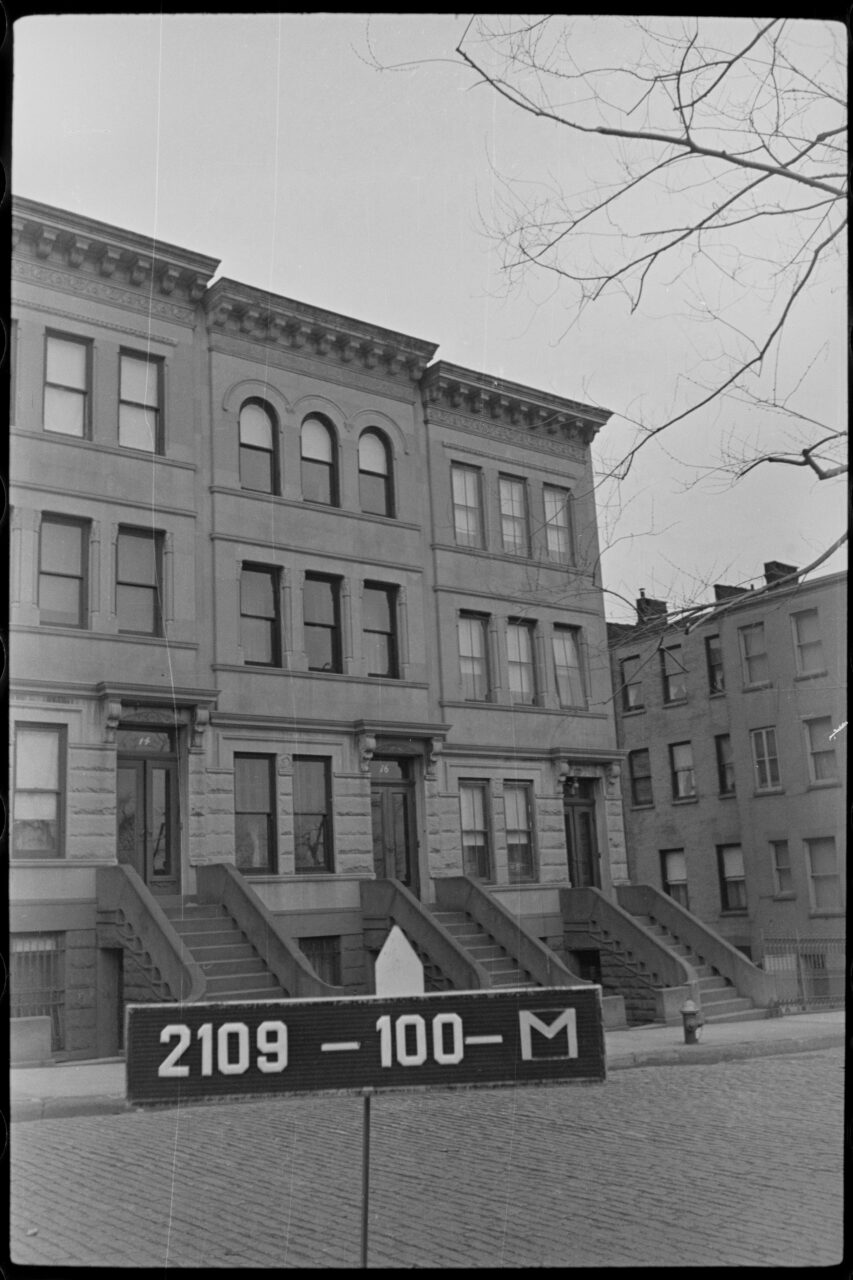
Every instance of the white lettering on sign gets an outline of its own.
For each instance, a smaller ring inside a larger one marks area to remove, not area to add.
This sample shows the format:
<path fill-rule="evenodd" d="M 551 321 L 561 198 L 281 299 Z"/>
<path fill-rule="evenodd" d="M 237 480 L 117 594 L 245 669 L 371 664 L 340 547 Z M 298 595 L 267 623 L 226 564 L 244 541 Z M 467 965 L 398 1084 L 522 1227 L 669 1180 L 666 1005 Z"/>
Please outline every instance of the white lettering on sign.
<path fill-rule="evenodd" d="M 393 1020 L 394 1034 L 392 1038 L 392 1017 L 384 1014 L 375 1025 L 380 1034 L 380 1062 L 382 1067 L 393 1067 L 395 1058 L 400 1066 L 420 1066 L 427 1060 L 428 1052 L 426 1022 L 420 1014 L 404 1014 Z M 462 1020 L 457 1013 L 444 1013 L 433 1016 L 431 1030 L 431 1046 L 433 1060 L 440 1065 L 451 1065 L 461 1062 L 464 1055 L 464 1042 Z"/>
<path fill-rule="evenodd" d="M 526 1061 L 547 1059 L 574 1058 L 578 1057 L 578 1049 L 576 1027 L 576 1015 L 574 1009 L 567 1009 L 560 1012 L 552 1022 L 546 1023 L 533 1012 L 525 1010 L 518 1012 L 522 1060 Z M 534 1052 L 533 1035 L 534 1030 L 548 1042 L 554 1041 L 561 1031 L 566 1031 L 566 1053 L 544 1052 Z"/>
<path fill-rule="evenodd" d="M 213 1024 L 208 1022 L 201 1025 L 195 1033 L 201 1047 L 201 1077 L 210 1077 L 214 1075 L 241 1075 L 248 1071 L 251 1064 L 250 1031 L 244 1022 L 223 1023 L 218 1029 L 214 1045 Z M 264 1074 L 279 1073 L 287 1067 L 288 1059 L 287 1027 L 282 1021 L 268 1020 L 258 1025 L 255 1035 L 256 1060 L 254 1065 Z M 191 1029 L 182 1023 L 166 1025 L 160 1032 L 161 1045 L 177 1038 L 177 1043 L 158 1068 L 157 1075 L 161 1078 L 184 1078 L 190 1075 L 190 1066 L 179 1061 L 191 1044 Z"/>
<path fill-rule="evenodd" d="M 325 1042 L 320 1044 L 321 1052 L 352 1051 L 356 1051 L 360 1049 L 361 1045 L 359 1041 L 347 1041 L 345 1042 Z"/>
<path fill-rule="evenodd" d="M 473 1035 L 465 1037 L 465 1045 L 495 1044 L 499 1044 L 503 1043 L 503 1035 Z"/>

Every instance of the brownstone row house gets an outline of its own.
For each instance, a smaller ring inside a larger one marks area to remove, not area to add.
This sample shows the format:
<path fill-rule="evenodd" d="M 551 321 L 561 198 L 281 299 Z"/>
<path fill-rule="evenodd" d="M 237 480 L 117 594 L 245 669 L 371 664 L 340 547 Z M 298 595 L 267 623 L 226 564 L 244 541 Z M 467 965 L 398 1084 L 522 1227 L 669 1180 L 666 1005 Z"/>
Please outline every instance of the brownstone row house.
<path fill-rule="evenodd" d="M 846 573 L 801 580 L 795 567 L 772 560 L 757 591 L 716 586 L 714 604 L 688 621 L 668 618 L 666 603 L 640 597 L 635 626 L 610 624 L 618 736 L 627 755 L 623 786 L 630 881 L 656 886 L 775 976 L 779 1002 L 812 1006 L 841 1000 L 844 992 L 846 780 Z"/>

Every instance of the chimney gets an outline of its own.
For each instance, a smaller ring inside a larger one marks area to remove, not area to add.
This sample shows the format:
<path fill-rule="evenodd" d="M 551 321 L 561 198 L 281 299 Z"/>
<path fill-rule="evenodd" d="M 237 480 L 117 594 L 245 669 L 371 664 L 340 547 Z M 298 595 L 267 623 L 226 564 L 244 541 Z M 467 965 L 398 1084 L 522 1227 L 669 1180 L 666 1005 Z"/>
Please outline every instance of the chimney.
<path fill-rule="evenodd" d="M 777 561 L 771 561 L 764 564 L 765 583 L 768 587 L 772 587 L 782 579 L 797 574 L 797 566 L 792 565 Z"/>
<path fill-rule="evenodd" d="M 748 588 L 730 586 L 719 584 L 714 584 L 714 594 L 715 602 L 732 598 L 745 593 Z"/>
<path fill-rule="evenodd" d="M 636 601 L 637 620 L 640 625 L 656 620 L 666 621 L 667 615 L 667 602 L 654 599 L 646 598 L 644 589 L 640 589 L 640 596 Z"/>

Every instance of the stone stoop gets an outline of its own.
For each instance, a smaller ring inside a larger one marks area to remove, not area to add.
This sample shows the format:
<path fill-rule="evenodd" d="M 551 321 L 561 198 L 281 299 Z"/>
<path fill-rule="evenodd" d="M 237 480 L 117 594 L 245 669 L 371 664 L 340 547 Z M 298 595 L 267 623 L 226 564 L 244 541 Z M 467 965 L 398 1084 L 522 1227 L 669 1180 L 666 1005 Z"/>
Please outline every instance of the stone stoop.
<path fill-rule="evenodd" d="M 164 907 L 165 914 L 187 948 L 204 973 L 207 984 L 206 998 L 213 1002 L 244 1001 L 285 998 L 287 995 L 260 956 L 223 906 L 215 903 L 199 904 L 186 900 L 179 905 Z"/>
<path fill-rule="evenodd" d="M 521 987 L 534 988 L 539 985 L 526 970 L 521 969 L 513 958 L 496 942 L 494 938 L 465 912 L 430 908 L 431 914 L 454 938 L 458 945 L 462 948 L 489 973 L 492 987 Z"/>
<path fill-rule="evenodd" d="M 635 919 L 659 939 L 672 952 L 683 959 L 693 967 L 698 977 L 702 1015 L 706 1023 L 734 1022 L 764 1016 L 763 1010 L 756 1009 L 751 999 L 740 996 L 734 986 L 708 964 L 703 964 L 690 947 L 682 943 L 666 928 L 645 915 L 634 915 Z"/>

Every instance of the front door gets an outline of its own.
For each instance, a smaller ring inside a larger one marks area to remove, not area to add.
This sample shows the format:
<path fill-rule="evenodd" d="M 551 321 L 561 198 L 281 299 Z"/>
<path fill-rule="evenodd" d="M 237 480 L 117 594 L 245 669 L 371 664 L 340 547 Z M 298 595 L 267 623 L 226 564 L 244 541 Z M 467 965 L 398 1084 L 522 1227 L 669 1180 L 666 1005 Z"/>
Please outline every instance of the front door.
<path fill-rule="evenodd" d="M 374 867 L 377 878 L 393 878 L 399 880 L 414 893 L 418 894 L 417 853 L 414 820 L 414 787 L 412 776 L 411 762 L 404 759 L 374 757 L 370 762 L 371 784 L 371 803 Z"/>
<path fill-rule="evenodd" d="M 570 882 L 573 888 L 592 887 L 600 888 L 599 856 L 596 833 L 595 808 L 593 790 L 594 783 L 590 780 L 579 780 L 575 786 L 568 784 L 564 797 L 564 810 L 567 853 Z"/>
<path fill-rule="evenodd" d="M 172 895 L 180 893 L 180 864 L 178 834 L 178 776 L 172 731 L 118 729 L 117 788 L 117 854 L 119 863 L 132 866 L 152 891 Z"/>

